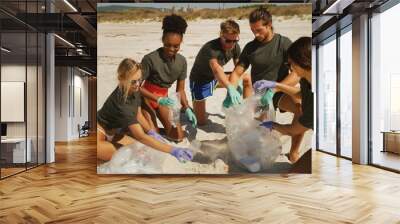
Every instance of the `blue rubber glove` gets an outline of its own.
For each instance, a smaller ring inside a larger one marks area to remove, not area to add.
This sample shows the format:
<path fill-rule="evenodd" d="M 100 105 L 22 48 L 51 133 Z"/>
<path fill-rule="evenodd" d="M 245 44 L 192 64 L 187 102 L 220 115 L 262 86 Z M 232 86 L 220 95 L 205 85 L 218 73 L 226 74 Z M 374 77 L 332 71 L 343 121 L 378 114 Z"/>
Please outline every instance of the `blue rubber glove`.
<path fill-rule="evenodd" d="M 261 100 L 261 105 L 266 106 L 274 102 L 273 101 L 274 92 L 269 89 L 265 92 L 265 94 L 261 97 L 260 102 Z"/>
<path fill-rule="evenodd" d="M 230 106 L 240 104 L 242 101 L 240 93 L 239 93 L 233 85 L 229 85 L 227 88 L 228 93 L 226 98 L 223 103 L 224 107 L 229 108 Z"/>
<path fill-rule="evenodd" d="M 274 81 L 262 80 L 260 80 L 258 81 L 253 84 L 253 89 L 254 87 L 255 91 L 260 91 L 267 88 L 272 89 L 270 88 L 275 88 L 276 86 L 276 82 Z"/>
<path fill-rule="evenodd" d="M 162 136 L 155 131 L 154 130 L 150 130 L 146 133 L 151 136 L 155 139 L 161 142 L 164 142 L 165 144 L 166 141 Z"/>
<path fill-rule="evenodd" d="M 227 95 L 223 102 L 223 107 L 226 108 L 230 108 L 228 107 L 232 106 L 232 104 L 228 95 Z"/>
<path fill-rule="evenodd" d="M 270 129 L 270 132 L 272 130 L 273 126 L 273 122 L 271 121 L 265 121 L 267 122 L 263 122 L 259 125 L 268 129 Z"/>
<path fill-rule="evenodd" d="M 185 113 L 194 128 L 197 126 L 197 119 L 192 109 L 191 108 L 187 108 L 185 111 Z"/>
<path fill-rule="evenodd" d="M 243 81 L 241 78 L 238 83 L 237 91 L 238 91 L 240 95 L 243 95 Z"/>
<path fill-rule="evenodd" d="M 160 97 L 159 99 L 158 97 L 157 103 L 162 106 L 173 106 L 175 105 L 175 101 L 172 99 L 168 97 Z"/>
<path fill-rule="evenodd" d="M 193 153 L 187 148 L 185 148 L 173 147 L 170 153 L 172 155 L 178 159 L 178 161 L 182 162 L 191 161 L 193 158 Z"/>

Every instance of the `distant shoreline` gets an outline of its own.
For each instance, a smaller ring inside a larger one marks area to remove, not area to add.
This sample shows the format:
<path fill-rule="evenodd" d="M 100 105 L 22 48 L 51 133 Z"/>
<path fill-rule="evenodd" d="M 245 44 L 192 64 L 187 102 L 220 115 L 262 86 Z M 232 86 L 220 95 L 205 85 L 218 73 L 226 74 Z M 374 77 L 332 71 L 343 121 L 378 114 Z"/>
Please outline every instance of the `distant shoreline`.
<path fill-rule="evenodd" d="M 172 9 L 141 8 L 129 8 L 125 10 L 120 9 L 115 11 L 100 11 L 97 15 L 97 21 L 100 23 L 123 23 L 136 22 L 157 21 L 161 21 L 164 16 L 173 13 L 179 14 L 189 21 L 195 20 L 214 19 L 225 19 L 229 18 L 239 20 L 247 19 L 251 11 L 257 7 L 255 6 L 251 7 L 245 7 L 221 9 L 192 9 L 188 8 Z M 267 5 L 267 7 L 273 16 L 273 20 L 277 18 L 282 20 L 286 20 L 294 18 L 302 20 L 311 20 L 311 4 L 299 4 L 295 6 L 293 5 L 278 6 L 274 5 Z"/>
<path fill-rule="evenodd" d="M 151 19 L 144 19 L 142 20 L 123 20 L 117 21 L 113 20 L 107 21 L 98 21 L 98 24 L 129 24 L 148 23 L 158 23 L 162 22 L 157 20 Z M 280 16 L 276 16 L 273 18 L 274 22 L 274 23 L 279 22 L 292 20 L 295 21 L 307 21 L 307 20 L 311 22 L 311 15 L 307 17 L 306 16 L 302 17 L 295 16 L 289 17 Z M 221 21 L 227 18 L 218 18 L 204 19 L 198 18 L 200 19 L 190 20 L 187 22 L 211 21 L 209 22 L 216 21 Z M 247 20 L 247 18 L 243 19 L 241 20 Z"/>

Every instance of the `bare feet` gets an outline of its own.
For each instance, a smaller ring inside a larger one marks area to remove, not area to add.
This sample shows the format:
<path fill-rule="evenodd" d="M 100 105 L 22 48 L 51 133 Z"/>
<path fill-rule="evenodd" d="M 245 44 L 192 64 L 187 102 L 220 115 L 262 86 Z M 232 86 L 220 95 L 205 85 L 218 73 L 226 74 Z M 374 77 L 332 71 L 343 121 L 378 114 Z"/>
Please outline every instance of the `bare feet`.
<path fill-rule="evenodd" d="M 300 155 L 299 153 L 285 153 L 285 155 L 292 164 L 293 164 L 299 159 Z"/>
<path fill-rule="evenodd" d="M 300 157 L 300 154 L 297 152 L 293 153 L 290 153 L 288 159 L 289 157 L 289 162 L 290 160 L 293 165 Z"/>

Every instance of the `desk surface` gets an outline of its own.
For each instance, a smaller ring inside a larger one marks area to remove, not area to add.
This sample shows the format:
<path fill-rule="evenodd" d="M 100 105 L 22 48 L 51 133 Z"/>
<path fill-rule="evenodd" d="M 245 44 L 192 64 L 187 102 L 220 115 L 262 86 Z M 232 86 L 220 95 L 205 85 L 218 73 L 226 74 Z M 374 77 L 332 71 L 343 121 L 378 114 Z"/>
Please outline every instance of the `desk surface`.
<path fill-rule="evenodd" d="M 400 134 L 400 131 L 381 131 L 381 133 L 385 133 L 394 134 Z"/>

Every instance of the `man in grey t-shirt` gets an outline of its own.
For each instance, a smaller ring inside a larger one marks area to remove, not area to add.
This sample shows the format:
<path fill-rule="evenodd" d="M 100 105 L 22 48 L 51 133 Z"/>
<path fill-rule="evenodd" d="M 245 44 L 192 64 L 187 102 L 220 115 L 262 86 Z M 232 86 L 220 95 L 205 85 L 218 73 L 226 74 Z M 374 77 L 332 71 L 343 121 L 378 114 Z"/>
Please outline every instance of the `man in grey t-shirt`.
<path fill-rule="evenodd" d="M 248 67 L 251 65 L 251 79 L 253 83 L 259 80 L 264 80 L 277 81 L 292 86 L 297 84 L 299 80 L 295 73 L 290 73 L 287 64 L 287 50 L 292 42 L 286 37 L 274 32 L 272 24 L 272 16 L 265 8 L 261 7 L 251 12 L 249 18 L 251 30 L 255 36 L 254 40 L 246 44 L 239 58 L 239 61 L 230 77 L 230 84 L 237 85 L 239 79 Z M 276 93 L 273 98 L 274 107 L 278 108 L 279 101 L 283 93 Z M 228 97 L 224 101 L 224 106 L 229 107 L 237 103 Z M 263 98 L 269 99 L 268 94 L 264 94 Z M 269 100 L 265 100 L 261 102 L 266 102 Z"/>
<path fill-rule="evenodd" d="M 203 45 L 196 57 L 190 75 L 190 87 L 192 96 L 194 111 L 196 115 L 199 125 L 203 125 L 206 124 L 206 113 L 205 108 L 206 98 L 212 96 L 217 83 L 228 89 L 228 95 L 232 96 L 233 95 L 240 96 L 240 93 L 230 84 L 227 76 L 222 67 L 227 64 L 232 59 L 235 66 L 238 61 L 240 53 L 240 47 L 238 43 L 240 30 L 238 24 L 232 20 L 226 20 L 220 24 L 220 37 L 210 41 Z M 252 86 L 251 81 L 248 76 L 244 81 L 247 85 Z M 246 95 L 250 93 L 243 93 Z"/>

